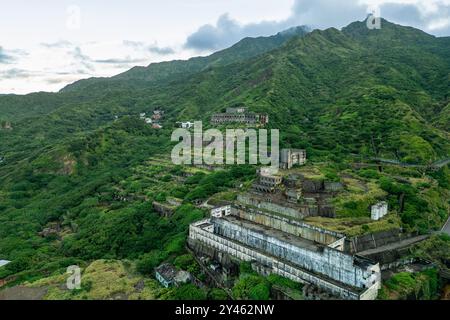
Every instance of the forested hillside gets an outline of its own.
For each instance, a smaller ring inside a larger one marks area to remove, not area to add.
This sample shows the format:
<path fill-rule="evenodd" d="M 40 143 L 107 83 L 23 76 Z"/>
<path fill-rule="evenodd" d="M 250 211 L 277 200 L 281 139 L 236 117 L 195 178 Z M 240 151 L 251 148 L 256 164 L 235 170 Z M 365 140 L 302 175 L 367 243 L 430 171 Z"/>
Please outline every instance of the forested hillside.
<path fill-rule="evenodd" d="M 203 120 L 207 127 L 211 115 L 228 107 L 243 105 L 256 112 L 267 112 L 271 118 L 269 128 L 280 129 L 282 147 L 306 148 L 310 162 L 326 163 L 328 175 L 336 179 L 354 163 L 374 158 L 392 159 L 403 163 L 426 166 L 450 156 L 449 116 L 450 88 L 450 39 L 431 36 L 419 30 L 383 21 L 382 30 L 368 30 L 364 22 L 356 22 L 341 30 L 331 29 L 308 32 L 303 27 L 268 38 L 245 39 L 230 49 L 202 58 L 151 65 L 146 68 L 136 68 L 112 78 L 83 80 L 67 87 L 59 93 L 37 93 L 24 96 L 0 95 L 0 258 L 14 261 L 0 271 L 0 278 L 12 278 L 10 285 L 50 276 L 73 264 L 85 266 L 97 259 L 116 259 L 133 261 L 142 274 L 148 275 L 159 262 L 185 255 L 184 246 L 188 224 L 206 214 L 193 206 L 193 201 L 223 193 L 230 198 L 237 182 L 247 185 L 254 177 L 254 167 L 231 167 L 222 172 L 212 174 L 199 170 L 186 180 L 181 179 L 186 170 L 166 162 L 170 152 L 170 135 L 177 121 Z M 448 165 L 433 172 L 411 169 L 395 169 L 382 173 L 372 170 L 357 171 L 359 177 L 377 185 L 386 193 L 392 207 L 399 213 L 404 227 L 415 232 L 425 233 L 438 230 L 448 218 L 450 179 Z M 183 200 L 183 204 L 172 218 L 161 218 L 152 210 L 152 200 L 165 200 L 169 195 Z M 162 130 L 153 129 L 139 119 L 139 113 L 165 110 Z M 42 236 L 42 231 L 56 224 L 59 230 L 50 236 Z M 193 261 L 176 261 L 185 268 L 192 267 Z M 349 216 L 358 210 L 349 205 Z"/>

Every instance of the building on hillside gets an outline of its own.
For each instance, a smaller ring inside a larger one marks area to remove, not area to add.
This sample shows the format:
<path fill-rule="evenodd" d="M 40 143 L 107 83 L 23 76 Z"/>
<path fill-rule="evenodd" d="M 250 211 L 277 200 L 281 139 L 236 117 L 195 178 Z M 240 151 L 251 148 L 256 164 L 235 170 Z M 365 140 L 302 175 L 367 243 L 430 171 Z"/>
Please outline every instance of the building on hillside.
<path fill-rule="evenodd" d="M 162 110 L 156 109 L 158 110 L 153 111 L 152 120 L 157 121 L 162 119 L 164 115 L 164 111 Z"/>
<path fill-rule="evenodd" d="M 281 184 L 283 180 L 282 177 L 274 174 L 271 174 L 270 171 L 265 171 L 264 168 L 259 171 L 259 175 L 258 180 L 254 183 L 252 187 L 254 191 L 265 193 L 274 193 L 279 185 Z"/>
<path fill-rule="evenodd" d="M 211 217 L 215 217 L 219 218 L 224 216 L 228 216 L 231 215 L 231 205 L 225 205 L 227 206 L 216 207 L 211 210 Z"/>
<path fill-rule="evenodd" d="M 177 124 L 178 124 L 180 128 L 187 129 L 189 129 L 193 127 L 194 126 L 194 122 L 187 121 L 189 122 L 177 122 Z"/>
<path fill-rule="evenodd" d="M 377 221 L 381 219 L 388 214 L 388 203 L 384 201 L 376 204 L 371 207 L 371 219 Z"/>
<path fill-rule="evenodd" d="M 340 239 L 328 245 L 319 245 L 314 241 L 288 233 L 274 227 L 270 228 L 257 222 L 231 215 L 219 218 L 213 217 L 190 225 L 188 245 L 195 250 L 199 250 L 201 254 L 211 251 L 214 256 L 229 256 L 240 261 L 245 261 L 259 264 L 258 272 L 265 275 L 275 274 L 285 277 L 297 282 L 312 284 L 341 298 L 355 300 L 372 300 L 376 298 L 381 285 L 381 273 L 379 265 L 366 258 L 345 253 L 342 249 L 344 238 Z M 280 220 L 279 229 L 289 223 L 285 220 Z"/>
<path fill-rule="evenodd" d="M 303 165 L 306 163 L 307 159 L 306 150 L 294 149 L 282 149 L 280 155 L 280 168 L 288 170 L 289 169 L 296 165 Z"/>
<path fill-rule="evenodd" d="M 225 124 L 230 123 L 238 123 L 248 125 L 265 125 L 269 123 L 269 116 L 266 114 L 260 114 L 248 112 L 246 108 L 228 108 L 227 112 L 214 114 L 211 118 L 211 123 L 217 125 Z"/>
<path fill-rule="evenodd" d="M 174 279 L 177 273 L 176 269 L 173 265 L 166 263 L 167 264 L 163 264 L 156 268 L 155 273 L 156 278 L 163 286 L 167 288 L 171 286 L 175 283 Z"/>
<path fill-rule="evenodd" d="M 164 287 L 168 288 L 172 286 L 177 286 L 188 283 L 192 280 L 192 276 L 189 272 L 181 270 L 177 270 L 176 267 L 168 263 L 164 263 L 155 269 L 155 277 Z"/>
<path fill-rule="evenodd" d="M 144 119 L 145 123 L 150 124 L 154 123 L 152 122 L 154 121 L 150 118 L 146 118 Z"/>
<path fill-rule="evenodd" d="M 153 129 L 162 129 L 163 128 L 162 125 L 161 125 L 157 123 L 153 123 L 152 126 Z"/>

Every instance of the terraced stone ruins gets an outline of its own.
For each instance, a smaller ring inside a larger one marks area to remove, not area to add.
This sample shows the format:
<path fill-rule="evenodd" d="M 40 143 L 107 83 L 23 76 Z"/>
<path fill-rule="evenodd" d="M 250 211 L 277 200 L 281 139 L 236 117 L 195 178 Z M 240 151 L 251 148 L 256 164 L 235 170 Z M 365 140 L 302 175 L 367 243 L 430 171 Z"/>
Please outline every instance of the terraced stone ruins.
<path fill-rule="evenodd" d="M 336 220 L 336 208 L 333 203 L 335 199 L 344 189 L 344 184 L 323 179 L 316 179 L 303 175 L 296 170 L 283 170 L 276 174 L 271 174 L 269 169 L 259 169 L 257 177 L 249 191 L 238 193 L 235 201 L 222 202 L 211 209 L 211 217 L 190 225 L 188 244 L 199 260 L 214 263 L 216 282 L 226 286 L 236 272 L 237 266 L 242 261 L 250 262 L 253 269 L 262 275 L 276 274 L 313 287 L 320 292 L 326 292 L 332 299 L 372 300 L 376 298 L 381 285 L 381 269 L 388 263 L 398 258 L 393 251 L 396 247 L 407 246 L 425 239 L 420 237 L 415 238 L 402 233 L 401 228 L 350 237 L 343 233 L 306 221 L 310 219 L 321 219 Z M 372 205 L 373 221 L 381 220 L 387 213 L 387 203 L 382 202 Z M 293 151 L 285 149 L 284 154 L 306 154 L 302 151 Z M 288 167 L 282 161 L 280 165 L 284 168 Z M 301 164 L 305 164 L 306 158 Z"/>

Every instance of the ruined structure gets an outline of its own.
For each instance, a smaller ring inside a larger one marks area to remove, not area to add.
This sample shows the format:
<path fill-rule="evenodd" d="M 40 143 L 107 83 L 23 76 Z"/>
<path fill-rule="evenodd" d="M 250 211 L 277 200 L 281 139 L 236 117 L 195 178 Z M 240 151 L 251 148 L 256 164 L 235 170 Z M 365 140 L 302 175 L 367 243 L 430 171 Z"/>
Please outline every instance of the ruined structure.
<path fill-rule="evenodd" d="M 159 203 L 161 202 L 154 201 L 152 204 L 154 210 L 162 216 L 165 217 L 169 217 L 173 215 L 177 207 L 177 206 L 171 204 Z"/>
<path fill-rule="evenodd" d="M 298 165 L 303 165 L 307 162 L 306 150 L 292 149 L 282 149 L 280 155 L 280 168 L 283 169 L 291 169 L 293 166 Z"/>
<path fill-rule="evenodd" d="M 265 274 L 277 274 L 299 282 L 312 284 L 342 298 L 349 299 L 375 299 L 380 287 L 380 269 L 378 265 L 363 257 L 349 255 L 342 251 L 344 238 L 338 240 L 328 245 L 320 245 L 311 240 L 287 233 L 279 229 L 287 228 L 290 222 L 286 221 L 279 224 L 279 228 L 269 228 L 264 225 L 233 215 L 218 218 L 214 217 L 192 224 L 189 231 L 189 245 L 193 248 L 203 245 L 239 260 L 252 262 L 257 265 L 258 272 Z M 309 229 L 306 225 L 292 226 L 292 230 Z M 334 234 L 326 241 L 332 241 Z"/>
<path fill-rule="evenodd" d="M 194 126 L 194 122 L 186 121 L 188 122 L 177 122 L 177 124 L 178 124 L 180 128 L 187 129 L 189 129 L 193 127 Z"/>
<path fill-rule="evenodd" d="M 225 205 L 227 206 L 217 207 L 212 209 L 211 212 L 211 216 L 214 217 L 221 218 L 219 217 L 230 216 L 231 214 L 231 205 Z"/>
<path fill-rule="evenodd" d="M 328 183 L 322 180 L 309 180 L 300 175 L 289 175 L 284 177 L 261 169 L 258 173 L 258 178 L 254 183 L 250 192 L 238 195 L 237 199 L 239 204 L 273 212 L 294 218 L 302 219 L 309 216 L 335 217 L 335 209 L 330 200 L 332 199 L 334 193 L 339 192 L 343 186 L 339 183 Z"/>
<path fill-rule="evenodd" d="M 261 170 L 251 192 L 238 195 L 236 201 L 229 205 L 217 207 L 211 210 L 211 218 L 190 225 L 188 245 L 196 254 L 209 256 L 220 262 L 225 261 L 229 264 L 229 259 L 252 262 L 253 268 L 258 272 L 265 275 L 274 273 L 302 283 L 311 284 L 336 296 L 346 299 L 376 299 L 380 285 L 380 266 L 365 257 L 355 255 L 346 251 L 348 244 L 344 235 L 305 223 L 303 219 L 308 216 L 316 216 L 323 213 L 321 199 L 317 199 L 313 205 L 299 201 L 304 196 L 302 186 L 306 180 L 294 175 L 284 177 Z M 325 182 L 308 187 L 315 192 L 333 192 L 325 190 Z M 317 194 L 306 194 L 313 199 Z M 329 188 L 334 190 L 337 185 Z"/>
<path fill-rule="evenodd" d="M 277 187 L 282 183 L 282 177 L 277 175 L 273 175 L 267 172 L 261 171 L 260 170 L 258 180 L 253 185 L 253 189 L 260 192 L 267 193 L 273 193 L 275 192 Z"/>
<path fill-rule="evenodd" d="M 172 264 L 166 263 L 159 266 L 155 270 L 155 277 L 163 286 L 167 288 L 171 286 L 178 286 L 189 282 L 193 279 L 190 273 L 182 270 L 177 270 Z"/>
<path fill-rule="evenodd" d="M 239 123 L 249 125 L 265 125 L 269 123 L 269 118 L 267 114 L 260 114 L 248 112 L 246 108 L 228 108 L 226 113 L 222 113 L 214 114 L 211 118 L 211 123 L 217 125 L 231 123 Z"/>

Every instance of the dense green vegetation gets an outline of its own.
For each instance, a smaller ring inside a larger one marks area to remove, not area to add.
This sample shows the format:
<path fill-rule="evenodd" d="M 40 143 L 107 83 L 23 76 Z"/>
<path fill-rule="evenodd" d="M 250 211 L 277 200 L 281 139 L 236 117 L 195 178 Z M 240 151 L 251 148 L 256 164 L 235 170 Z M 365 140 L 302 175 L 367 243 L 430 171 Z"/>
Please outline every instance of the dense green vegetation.
<path fill-rule="evenodd" d="M 418 273 L 410 273 L 404 272 L 396 274 L 386 281 L 380 293 L 380 299 L 424 300 L 432 300 L 438 298 L 439 282 L 437 271 L 435 269 L 431 269 Z"/>
<path fill-rule="evenodd" d="M 301 296 L 300 292 L 302 287 L 303 286 L 290 280 L 276 275 L 271 275 L 267 277 L 262 276 L 252 270 L 250 263 L 242 263 L 240 266 L 240 278 L 235 284 L 232 290 L 234 298 L 245 300 L 269 300 L 271 296 L 271 290 L 275 285 L 278 289 L 287 291 L 294 290 L 297 292 L 297 296 Z"/>
<path fill-rule="evenodd" d="M 247 166 L 230 167 L 214 173 L 172 165 L 167 159 L 171 149 L 170 136 L 177 120 L 204 120 L 206 125 L 210 115 L 229 106 L 244 105 L 256 112 L 267 112 L 271 118 L 269 128 L 280 128 L 283 147 L 306 148 L 310 161 L 324 163 L 321 174 L 329 181 L 342 181 L 347 174 L 357 175 L 370 186 L 369 191 L 349 183 L 347 198 L 342 199 L 341 218 L 367 220 L 370 202 L 380 196 L 375 191 L 382 191 L 406 231 L 425 233 L 439 229 L 448 217 L 450 178 L 448 166 L 433 172 L 424 169 L 389 167 L 382 172 L 375 167 L 357 170 L 351 165 L 356 162 L 370 162 L 370 158 L 377 157 L 424 165 L 449 157 L 450 149 L 448 118 L 450 86 L 450 39 L 436 38 L 414 29 L 398 26 L 385 21 L 382 30 L 369 31 L 363 22 L 356 22 L 341 31 L 334 29 L 307 33 L 302 29 L 268 38 L 246 39 L 229 49 L 209 57 L 151 65 L 147 68 L 137 68 L 111 79 L 93 79 L 79 82 L 56 94 L 40 93 L 23 96 L 0 96 L 0 246 L 0 258 L 14 261 L 0 270 L 0 279 L 7 278 L 12 281 L 8 285 L 40 279 L 65 270 L 68 265 L 77 264 L 83 266 L 100 259 L 133 260 L 139 273 L 148 276 L 159 263 L 168 261 L 201 277 L 201 273 L 184 249 L 188 224 L 207 214 L 194 206 L 194 202 L 225 193 L 232 197 L 237 183 L 248 184 L 254 177 L 255 168 Z M 246 299 L 267 299 L 273 285 L 290 286 L 281 279 L 262 278 L 248 271 L 243 273 L 233 290 L 235 297 Z M 187 286 L 160 295 L 164 298 L 223 299 L 225 293 L 219 290 L 208 292 Z M 180 199 L 182 204 L 171 218 L 160 217 L 152 208 L 152 200 L 164 202 L 169 197 Z M 158 108 L 166 110 L 162 130 L 152 129 L 138 118 L 139 113 L 152 111 Z M 57 231 L 45 236 L 39 233 L 57 224 Z M 355 233 L 372 230 L 365 223 Z M 431 245 L 422 251 L 437 249 Z M 397 220 L 391 217 L 392 225 L 397 225 Z"/>

